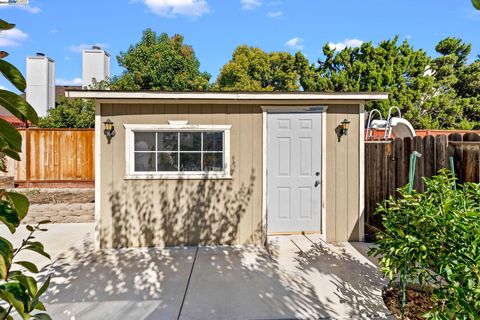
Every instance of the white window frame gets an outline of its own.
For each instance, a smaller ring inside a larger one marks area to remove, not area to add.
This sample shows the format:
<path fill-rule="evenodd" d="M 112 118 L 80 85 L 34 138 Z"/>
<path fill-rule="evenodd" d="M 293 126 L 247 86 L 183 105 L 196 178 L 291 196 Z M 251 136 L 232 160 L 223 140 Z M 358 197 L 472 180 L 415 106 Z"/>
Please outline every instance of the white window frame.
<path fill-rule="evenodd" d="M 126 131 L 125 140 L 126 172 L 125 179 L 171 179 L 175 180 L 184 179 L 231 179 L 230 164 L 230 137 L 231 125 L 199 125 L 177 124 L 162 125 L 150 124 L 123 124 Z M 224 171 L 206 172 L 201 171 L 181 172 L 135 172 L 134 164 L 134 132 L 171 132 L 177 132 L 224 132 Z"/>

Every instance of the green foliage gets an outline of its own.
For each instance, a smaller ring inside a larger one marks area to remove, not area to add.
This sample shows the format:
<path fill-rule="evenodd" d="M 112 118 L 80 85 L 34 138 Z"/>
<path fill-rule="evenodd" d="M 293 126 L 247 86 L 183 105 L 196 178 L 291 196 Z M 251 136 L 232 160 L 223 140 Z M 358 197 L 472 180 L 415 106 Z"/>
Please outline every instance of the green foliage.
<path fill-rule="evenodd" d="M 480 10 L 480 0 L 471 0 L 474 7 L 478 10 Z"/>
<path fill-rule="evenodd" d="M 300 78 L 303 88 L 307 91 L 336 91 L 340 92 L 365 91 L 389 92 L 389 101 L 371 102 L 366 105 L 367 109 L 377 108 L 386 115 L 389 108 L 394 105 L 400 106 L 406 118 L 414 121 L 414 126 L 418 124 L 416 120 L 420 115 L 420 105 L 424 97 L 433 95 L 434 91 L 433 84 L 435 78 L 425 73 L 431 62 L 425 51 L 421 50 L 415 50 L 406 40 L 399 44 L 398 36 L 393 39 L 380 42 L 376 48 L 371 42 L 364 43 L 358 48 L 346 48 L 338 53 L 326 43 L 323 49 L 325 60 L 319 61 L 318 65 L 312 65 L 308 68 L 304 68 Z"/>
<path fill-rule="evenodd" d="M 236 48 L 230 61 L 222 67 L 218 78 L 216 82 L 215 89 L 225 91 L 299 91 L 299 78 L 297 70 L 297 60 L 304 56 L 298 52 L 296 57 L 287 52 L 275 52 L 267 53 L 260 48 L 250 47 L 244 45 Z"/>
<path fill-rule="evenodd" d="M 36 310 L 45 311 L 45 307 L 40 301 L 40 296 L 48 289 L 49 279 L 39 289 L 35 278 L 25 273 L 38 273 L 38 268 L 34 263 L 27 261 L 15 261 L 15 257 L 22 251 L 27 250 L 49 257 L 41 243 L 34 240 L 34 233 L 41 231 L 41 223 L 35 226 L 26 226 L 30 233 L 18 248 L 14 247 L 8 239 L 0 237 L 0 299 L 2 303 L 0 307 L 0 319 L 13 319 L 11 313 L 14 309 L 22 319 L 51 319 L 46 313 L 38 313 L 33 314 Z M 13 235 L 28 212 L 29 202 L 26 196 L 18 193 L 0 190 L 0 220 L 9 230 Z M 7 122 L 0 120 L 0 171 L 5 171 L 5 164 L 6 156 L 20 161 L 22 138 L 16 129 Z M 4 90 L 0 90 L 0 104 L 18 118 L 25 121 L 29 121 L 33 124 L 37 124 L 38 119 L 35 111 L 25 99 L 11 92 Z M 2 51 L 0 55 L 0 73 L 20 91 L 25 91 L 25 80 L 21 73 L 14 66 L 3 60 L 9 54 Z M 0 31 L 14 28 L 15 26 L 0 19 Z"/>
<path fill-rule="evenodd" d="M 427 316 L 436 319 L 477 319 L 480 315 L 480 237 L 480 185 L 468 183 L 455 190 L 453 187 L 455 180 L 448 171 L 442 170 L 439 175 L 432 178 L 425 178 L 426 192 L 421 194 L 416 192 L 408 193 L 406 187 L 398 190 L 399 196 L 396 200 L 392 197 L 378 207 L 377 213 L 382 214 L 385 230 L 378 233 L 378 246 L 369 253 L 380 257 L 381 271 L 392 281 L 399 280 L 401 275 L 405 272 L 409 281 L 434 287 L 433 296 L 434 308 Z"/>
<path fill-rule="evenodd" d="M 93 128 L 95 121 L 95 104 L 93 100 L 60 98 L 57 102 L 56 108 L 48 110 L 48 116 L 39 119 L 39 127 L 46 128 Z"/>
<path fill-rule="evenodd" d="M 460 39 L 450 37 L 440 41 L 436 48 L 440 56 L 434 60 L 423 50 L 416 50 L 405 40 L 399 44 L 398 36 L 390 40 L 382 41 L 375 47 L 371 42 L 363 43 L 359 48 L 346 48 L 338 53 L 327 44 L 323 48 L 325 58 L 314 65 L 302 60 L 297 67 L 300 77 L 300 83 L 305 91 L 334 91 L 338 92 L 369 91 L 389 92 L 389 101 L 371 102 L 366 104 L 367 111 L 377 107 L 386 117 L 388 109 L 392 106 L 400 107 L 404 116 L 417 128 L 460 129 L 480 129 L 480 66 L 478 61 L 468 65 L 467 61 L 471 50 L 471 45 L 463 43 Z"/>
<path fill-rule="evenodd" d="M 200 64 L 196 56 L 192 47 L 185 44 L 183 36 L 177 35 L 170 37 L 164 32 L 159 36 L 150 29 L 146 29 L 143 33 L 141 41 L 134 45 L 130 46 L 127 52 L 121 52 L 117 58 L 119 65 L 126 69 L 121 76 L 112 79 L 111 88 L 118 90 L 153 90 L 176 91 L 187 91 L 192 90 L 201 91 L 208 90 L 210 75 L 207 73 L 199 71 Z"/>

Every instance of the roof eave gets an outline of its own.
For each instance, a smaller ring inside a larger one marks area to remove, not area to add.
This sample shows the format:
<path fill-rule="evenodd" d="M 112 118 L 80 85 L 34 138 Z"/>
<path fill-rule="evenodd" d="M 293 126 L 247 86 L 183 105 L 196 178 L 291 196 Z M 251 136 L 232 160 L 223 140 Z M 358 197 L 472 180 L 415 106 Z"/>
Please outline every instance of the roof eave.
<path fill-rule="evenodd" d="M 139 92 L 99 91 L 68 90 L 64 93 L 67 98 L 80 98 L 104 100 L 130 99 L 141 100 L 195 100 L 199 101 L 208 100 L 235 101 L 301 101 L 326 100 L 333 101 L 337 100 L 346 101 L 365 101 L 384 100 L 388 99 L 388 93 L 316 93 L 312 92 L 278 93 L 253 93 L 243 92 L 239 93 L 225 92 L 152 92 L 143 91 Z"/>

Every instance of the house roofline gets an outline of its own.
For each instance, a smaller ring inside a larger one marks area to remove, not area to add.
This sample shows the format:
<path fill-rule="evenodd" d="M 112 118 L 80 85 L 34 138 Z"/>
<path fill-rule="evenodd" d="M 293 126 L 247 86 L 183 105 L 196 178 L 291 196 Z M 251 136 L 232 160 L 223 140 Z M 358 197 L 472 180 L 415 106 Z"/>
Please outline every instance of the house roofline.
<path fill-rule="evenodd" d="M 207 100 L 230 101 L 302 101 L 325 100 L 334 101 L 338 100 L 345 101 L 367 101 L 384 100 L 388 99 L 388 93 L 374 92 L 351 92 L 341 93 L 319 92 L 176 92 L 154 91 L 121 91 L 99 90 L 67 90 L 64 95 L 68 98 L 80 98 L 104 100 L 126 99 L 145 100 L 193 100 L 200 101 Z"/>

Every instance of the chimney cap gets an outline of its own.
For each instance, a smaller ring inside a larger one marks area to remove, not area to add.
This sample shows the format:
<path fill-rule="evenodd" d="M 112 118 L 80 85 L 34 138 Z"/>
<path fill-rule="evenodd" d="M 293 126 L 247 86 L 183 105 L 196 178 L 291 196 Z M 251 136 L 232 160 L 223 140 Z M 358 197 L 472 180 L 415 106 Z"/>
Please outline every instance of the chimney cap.
<path fill-rule="evenodd" d="M 94 50 L 102 50 L 102 48 L 101 47 L 97 45 L 93 45 L 92 48 Z"/>
<path fill-rule="evenodd" d="M 37 52 L 36 55 L 39 56 L 45 57 L 45 54 L 40 52 Z"/>

